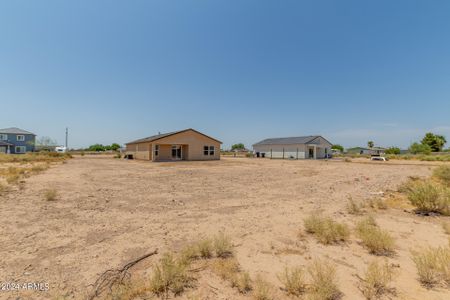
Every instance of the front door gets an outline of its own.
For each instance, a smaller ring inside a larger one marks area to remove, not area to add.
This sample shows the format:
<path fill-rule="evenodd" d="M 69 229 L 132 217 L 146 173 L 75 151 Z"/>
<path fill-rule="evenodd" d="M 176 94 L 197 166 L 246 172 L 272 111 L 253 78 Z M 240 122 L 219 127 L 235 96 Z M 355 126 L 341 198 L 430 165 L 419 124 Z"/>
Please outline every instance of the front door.
<path fill-rule="evenodd" d="M 309 158 L 314 158 L 314 149 L 313 148 L 309 148 Z"/>
<path fill-rule="evenodd" d="M 179 145 L 172 145 L 172 159 L 175 160 L 181 160 L 182 158 L 182 147 Z"/>

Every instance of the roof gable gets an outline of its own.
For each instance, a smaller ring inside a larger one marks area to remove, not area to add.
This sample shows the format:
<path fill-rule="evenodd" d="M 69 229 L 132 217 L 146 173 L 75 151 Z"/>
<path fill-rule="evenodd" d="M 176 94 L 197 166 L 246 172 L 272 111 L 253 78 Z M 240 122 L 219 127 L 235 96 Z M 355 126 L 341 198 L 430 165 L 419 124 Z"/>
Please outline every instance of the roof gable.
<path fill-rule="evenodd" d="M 320 136 L 317 135 L 313 136 L 306 136 L 294 137 L 276 138 L 272 138 L 266 139 L 254 144 L 253 146 L 258 145 L 280 145 L 301 144 L 306 144 L 311 142 L 318 138 L 322 137 Z"/>
<path fill-rule="evenodd" d="M 126 145 L 129 144 L 141 143 L 146 142 L 151 142 L 164 138 L 178 134 L 189 131 L 192 131 L 196 133 L 204 136 L 211 139 L 216 141 L 222 144 L 222 142 L 209 136 L 191 128 L 188 128 L 188 129 L 172 132 L 160 134 L 152 136 L 145 138 L 140 139 L 126 143 Z"/>
<path fill-rule="evenodd" d="M 25 130 L 15 127 L 10 127 L 12 128 L 8 128 L 0 129 L 0 133 L 5 134 L 16 134 L 31 135 L 35 135 L 35 134 Z"/>
<path fill-rule="evenodd" d="M 321 144 L 319 143 L 324 142 L 330 145 L 331 147 L 332 145 L 332 143 L 328 141 L 328 140 L 321 136 L 318 136 L 316 137 L 307 143 L 312 144 Z"/>

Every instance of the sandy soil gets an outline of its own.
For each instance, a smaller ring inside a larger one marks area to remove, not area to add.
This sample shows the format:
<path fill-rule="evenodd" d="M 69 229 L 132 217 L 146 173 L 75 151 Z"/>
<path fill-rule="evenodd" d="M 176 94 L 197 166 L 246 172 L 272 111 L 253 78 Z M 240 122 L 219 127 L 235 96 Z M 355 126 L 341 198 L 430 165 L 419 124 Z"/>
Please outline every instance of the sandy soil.
<path fill-rule="evenodd" d="M 362 299 L 356 274 L 362 276 L 368 262 L 374 259 L 357 241 L 353 235 L 349 243 L 335 246 L 319 245 L 311 236 L 301 240 L 297 235 L 303 226 L 303 218 L 318 210 L 354 227 L 356 216 L 349 215 L 345 209 L 348 196 L 356 200 L 366 201 L 383 191 L 393 190 L 409 176 L 429 176 L 431 164 L 380 162 L 368 164 L 326 161 L 288 161 L 261 159 L 229 158 L 211 162 L 154 163 L 85 156 L 54 166 L 43 173 L 26 179 L 23 189 L 13 191 L 1 197 L 0 224 L 0 282 L 49 282 L 49 292 L 23 291 L 18 292 L 0 291 L 0 299 L 54 299 L 58 296 L 68 299 L 84 299 L 99 274 L 108 269 L 120 266 L 128 261 L 156 248 L 162 252 L 177 250 L 192 241 L 224 231 L 231 236 L 236 248 L 237 259 L 253 278 L 259 273 L 276 287 L 282 286 L 276 276 L 288 265 L 306 265 L 314 258 L 328 257 L 337 264 L 342 299 Z M 420 217 L 399 209 L 390 209 L 376 212 L 377 222 L 395 236 L 397 243 L 396 255 L 387 260 L 399 266 L 394 282 L 398 299 L 450 299 L 450 291 L 445 289 L 427 290 L 418 283 L 415 267 L 410 257 L 410 250 L 422 246 L 446 245 L 447 239 L 437 217 Z M 250 299 L 239 294 L 216 276 L 205 272 L 200 273 L 196 289 L 188 291 L 181 298 L 195 295 L 200 299 Z M 48 187 L 58 190 L 58 200 L 51 202 L 44 200 L 43 193 Z M 159 254 L 136 267 L 144 270 L 158 259 Z M 284 299 L 283 293 L 277 292 L 277 299 Z"/>

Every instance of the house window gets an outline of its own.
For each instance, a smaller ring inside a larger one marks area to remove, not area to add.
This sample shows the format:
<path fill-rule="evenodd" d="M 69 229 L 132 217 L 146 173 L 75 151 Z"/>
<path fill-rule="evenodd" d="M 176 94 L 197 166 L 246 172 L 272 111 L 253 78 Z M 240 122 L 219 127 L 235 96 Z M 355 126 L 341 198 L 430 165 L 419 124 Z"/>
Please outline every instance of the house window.
<path fill-rule="evenodd" d="M 0 140 L 7 140 L 8 138 L 7 134 L 0 134 Z"/>
<path fill-rule="evenodd" d="M 16 146 L 15 149 L 15 153 L 25 153 L 26 151 L 26 147 L 24 146 Z"/>
<path fill-rule="evenodd" d="M 211 155 L 209 156 L 214 156 L 215 152 L 215 147 L 213 146 L 204 146 L 204 150 L 203 151 L 205 156 Z"/>
<path fill-rule="evenodd" d="M 18 135 L 16 136 L 17 140 L 18 141 L 25 141 L 25 136 L 23 135 Z"/>
<path fill-rule="evenodd" d="M 155 145 L 154 152 L 155 157 L 159 155 L 159 145 Z"/>

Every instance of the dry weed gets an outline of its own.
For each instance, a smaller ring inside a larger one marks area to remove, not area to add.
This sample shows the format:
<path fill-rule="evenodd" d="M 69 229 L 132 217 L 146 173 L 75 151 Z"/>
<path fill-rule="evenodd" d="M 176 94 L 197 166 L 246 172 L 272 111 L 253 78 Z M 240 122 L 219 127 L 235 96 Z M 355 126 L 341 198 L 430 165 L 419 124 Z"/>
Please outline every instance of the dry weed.
<path fill-rule="evenodd" d="M 58 197 L 57 191 L 54 189 L 47 189 L 46 191 L 45 189 L 44 195 L 44 199 L 48 201 L 53 201 L 57 200 L 57 195 Z"/>
<path fill-rule="evenodd" d="M 252 290 L 252 282 L 250 276 L 248 272 L 238 272 L 240 273 L 235 273 L 231 281 L 232 286 L 236 288 L 240 293 L 244 294 Z"/>
<path fill-rule="evenodd" d="M 257 276 L 257 277 L 254 282 L 253 295 L 252 295 L 254 300 L 272 300 L 274 299 L 272 289 L 273 291 L 273 287 L 266 281 L 261 278 L 261 276 Z"/>
<path fill-rule="evenodd" d="M 0 182 L 0 195 L 1 195 L 7 192 L 8 191 L 8 187 Z"/>
<path fill-rule="evenodd" d="M 433 176 L 444 183 L 450 186 L 450 166 L 444 165 L 437 167 L 433 172 Z"/>
<path fill-rule="evenodd" d="M 335 222 L 331 218 L 327 217 L 323 217 L 318 215 L 312 215 L 304 220 L 304 224 L 306 232 L 312 234 L 316 237 L 318 241 L 324 244 L 331 244 L 341 242 L 348 240 L 350 233 L 347 225 L 342 223 Z"/>
<path fill-rule="evenodd" d="M 160 261 L 160 263 L 156 266 L 154 270 L 151 278 L 149 287 L 151 291 L 157 295 L 167 297 L 170 291 L 175 295 L 177 295 L 184 291 L 184 289 L 191 286 L 193 278 L 188 275 L 188 267 L 185 263 L 175 259 L 172 254 L 165 254 Z"/>
<path fill-rule="evenodd" d="M 213 244 L 211 240 L 209 239 L 203 239 L 197 243 L 198 251 L 201 258 L 211 258 L 213 254 Z"/>
<path fill-rule="evenodd" d="M 220 258 L 224 258 L 229 257 L 233 255 L 233 246 L 231 242 L 230 238 L 223 233 L 219 233 L 219 234 L 215 236 L 213 242 L 214 250 L 216 254 L 216 256 Z"/>
<path fill-rule="evenodd" d="M 292 295 L 299 296 L 305 293 L 307 285 L 306 283 L 304 270 L 300 267 L 294 267 L 290 268 L 286 267 L 285 268 L 284 272 L 278 275 L 279 280 L 280 280 L 284 287 L 284 289 L 287 293 Z"/>
<path fill-rule="evenodd" d="M 419 212 L 431 213 L 438 213 L 444 215 L 450 215 L 450 188 L 441 185 L 430 180 L 416 181 L 407 193 L 409 201 L 416 207 Z"/>
<path fill-rule="evenodd" d="M 420 281 L 423 285 L 431 288 L 439 284 L 444 284 L 450 287 L 450 245 L 446 247 L 429 248 L 424 250 L 418 251 L 413 252 L 412 258 L 416 265 Z"/>
<path fill-rule="evenodd" d="M 450 222 L 448 222 L 444 221 L 442 224 L 442 226 L 444 230 L 444 232 L 448 235 L 450 235 Z"/>
<path fill-rule="evenodd" d="M 376 299 L 380 298 L 384 294 L 392 293 L 393 289 L 389 286 L 392 280 L 393 276 L 393 269 L 387 262 L 381 263 L 374 261 L 369 264 L 364 277 L 362 280 L 361 290 L 366 299 Z"/>
<path fill-rule="evenodd" d="M 347 204 L 347 212 L 350 214 L 355 215 L 359 215 L 363 214 L 364 210 L 363 209 L 363 205 L 360 203 L 355 202 L 352 198 L 353 197 L 349 197 Z"/>
<path fill-rule="evenodd" d="M 310 292 L 308 298 L 312 300 L 332 300 L 339 299 L 341 295 L 337 283 L 336 272 L 336 268 L 333 264 L 328 261 L 324 260 L 316 260 L 309 266 L 308 271 L 311 278 L 311 283 Z"/>
<path fill-rule="evenodd" d="M 232 279 L 236 273 L 240 272 L 240 269 L 239 264 L 237 260 L 233 258 L 228 258 L 230 259 L 218 259 L 213 262 L 212 268 L 214 272 L 218 275 L 224 280 L 232 280 Z"/>
<path fill-rule="evenodd" d="M 363 245 L 368 249 L 371 254 L 380 255 L 389 255 L 393 253 L 395 244 L 393 237 L 386 231 L 379 228 L 372 216 L 362 219 L 357 225 L 356 228 L 357 235 L 361 240 Z"/>

